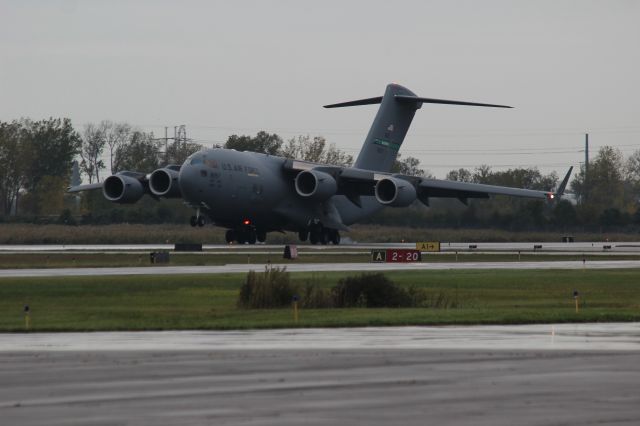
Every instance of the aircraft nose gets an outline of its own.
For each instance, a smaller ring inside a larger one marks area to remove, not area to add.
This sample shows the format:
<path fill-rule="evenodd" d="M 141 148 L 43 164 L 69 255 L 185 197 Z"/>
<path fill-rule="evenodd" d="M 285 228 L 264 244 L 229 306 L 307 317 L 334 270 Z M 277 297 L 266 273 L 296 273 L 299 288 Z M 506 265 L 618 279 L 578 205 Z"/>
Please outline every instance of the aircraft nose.
<path fill-rule="evenodd" d="M 199 204 L 202 200 L 202 185 L 200 185 L 198 179 L 201 167 L 190 163 L 192 162 L 188 159 L 181 167 L 179 175 L 179 183 L 182 195 L 186 202 Z"/>

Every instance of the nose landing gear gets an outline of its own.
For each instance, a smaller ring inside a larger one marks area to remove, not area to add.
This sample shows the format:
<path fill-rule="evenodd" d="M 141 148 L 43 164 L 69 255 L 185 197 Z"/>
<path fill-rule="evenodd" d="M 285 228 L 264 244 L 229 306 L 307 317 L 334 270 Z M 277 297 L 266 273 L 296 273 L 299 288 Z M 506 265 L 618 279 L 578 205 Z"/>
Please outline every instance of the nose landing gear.
<path fill-rule="evenodd" d="M 227 243 L 231 243 L 235 241 L 239 244 L 243 244 L 247 243 L 251 244 L 255 244 L 257 241 L 262 243 L 266 241 L 267 233 L 263 230 L 257 230 L 251 226 L 240 226 L 242 227 L 227 230 L 225 234 L 225 239 Z"/>
<path fill-rule="evenodd" d="M 193 228 L 197 226 L 202 227 L 206 224 L 206 217 L 200 214 L 200 209 L 198 208 L 195 216 L 191 216 L 190 219 L 190 224 Z"/>
<path fill-rule="evenodd" d="M 204 216 L 191 216 L 190 219 L 190 225 L 193 227 L 197 227 L 195 226 L 202 227 L 206 224 L 206 220 Z"/>

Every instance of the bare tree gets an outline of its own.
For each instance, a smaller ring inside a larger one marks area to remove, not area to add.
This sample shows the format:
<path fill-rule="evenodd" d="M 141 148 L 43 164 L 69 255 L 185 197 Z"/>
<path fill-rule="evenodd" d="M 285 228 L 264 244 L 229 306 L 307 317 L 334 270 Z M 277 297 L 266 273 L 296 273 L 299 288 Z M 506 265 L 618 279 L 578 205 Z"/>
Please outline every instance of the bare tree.
<path fill-rule="evenodd" d="M 414 157 L 409 156 L 402 160 L 400 159 L 402 154 L 398 154 L 394 163 L 392 167 L 392 172 L 406 175 L 433 178 L 431 174 L 420 167 L 420 160 Z"/>
<path fill-rule="evenodd" d="M 353 161 L 353 157 L 336 148 L 335 144 L 330 144 L 327 148 L 327 143 L 325 138 L 321 136 L 317 136 L 312 138 L 308 135 L 302 135 L 288 140 L 286 145 L 281 149 L 281 155 L 288 158 L 293 158 L 313 162 L 343 166 L 350 166 Z"/>
<path fill-rule="evenodd" d="M 103 125 L 97 126 L 90 122 L 89 124 L 85 125 L 82 140 L 82 144 L 80 154 L 82 160 L 80 164 L 81 169 L 89 177 L 89 183 L 98 182 L 100 181 L 99 172 L 105 167 L 104 163 L 100 158 L 104 150 L 106 144 L 106 140 Z"/>
<path fill-rule="evenodd" d="M 114 173 L 114 161 L 117 148 L 128 142 L 131 137 L 132 130 L 132 126 L 124 122 L 118 123 L 114 123 L 110 121 L 102 121 L 100 124 L 100 128 L 104 133 L 105 142 L 109 149 L 109 163 L 111 175 Z"/>

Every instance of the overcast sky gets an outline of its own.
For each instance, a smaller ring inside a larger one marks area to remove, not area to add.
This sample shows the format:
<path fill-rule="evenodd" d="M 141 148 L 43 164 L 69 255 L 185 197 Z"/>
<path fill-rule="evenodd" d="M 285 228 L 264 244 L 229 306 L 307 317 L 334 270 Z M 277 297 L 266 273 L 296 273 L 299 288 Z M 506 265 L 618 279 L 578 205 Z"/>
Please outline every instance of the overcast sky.
<path fill-rule="evenodd" d="M 322 135 L 350 153 L 357 154 L 378 106 L 325 110 L 323 104 L 381 95 L 387 83 L 398 82 L 421 96 L 514 105 L 513 110 L 427 104 L 417 113 L 401 152 L 419 158 L 425 167 L 440 178 L 453 168 L 487 164 L 499 168 L 537 165 L 543 172 L 559 171 L 583 161 L 584 132 L 590 132 L 592 150 L 603 145 L 615 145 L 628 155 L 640 146 L 640 1 L 424 1 L 130 1 L 56 1 L 0 0 L 0 120 L 19 118 L 70 117 L 76 127 L 105 119 L 126 121 L 163 137 L 165 126 L 187 124 L 187 136 L 207 145 L 224 142 L 229 134 L 254 134 L 259 130 L 278 133 L 286 139 L 299 134 Z"/>

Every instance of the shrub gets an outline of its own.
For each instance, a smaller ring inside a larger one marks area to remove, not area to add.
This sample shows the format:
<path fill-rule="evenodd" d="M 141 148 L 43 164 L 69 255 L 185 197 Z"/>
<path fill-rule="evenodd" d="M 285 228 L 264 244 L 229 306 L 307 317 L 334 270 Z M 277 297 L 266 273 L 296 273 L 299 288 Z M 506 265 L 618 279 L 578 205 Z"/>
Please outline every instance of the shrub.
<path fill-rule="evenodd" d="M 411 293 L 403 288 L 397 285 L 382 273 L 376 273 L 368 274 L 364 273 L 356 276 L 342 278 L 332 290 L 333 299 L 335 307 L 367 307 L 371 308 L 380 307 L 410 307 L 419 305 L 422 301 L 421 292 L 414 288 Z"/>
<path fill-rule="evenodd" d="M 250 271 L 240 289 L 240 293 L 238 302 L 238 306 L 242 308 L 255 309 L 281 308 L 290 305 L 296 292 L 290 281 L 290 277 L 285 267 L 281 268 L 265 268 L 264 273 L 258 273 Z"/>
<path fill-rule="evenodd" d="M 330 289 L 323 288 L 317 277 L 313 276 L 300 285 L 292 283 L 286 268 L 265 268 L 265 272 L 257 273 L 252 271 L 247 274 L 245 282 L 241 286 L 237 304 L 239 308 L 252 309 L 267 309 L 289 307 L 295 295 L 299 296 L 300 307 L 310 309 L 333 308 L 385 308 L 418 307 L 440 309 L 458 308 L 457 297 L 453 298 L 443 292 L 428 293 L 425 289 L 414 286 L 403 288 L 392 281 L 382 273 L 362 274 L 341 279 L 338 284 Z"/>

